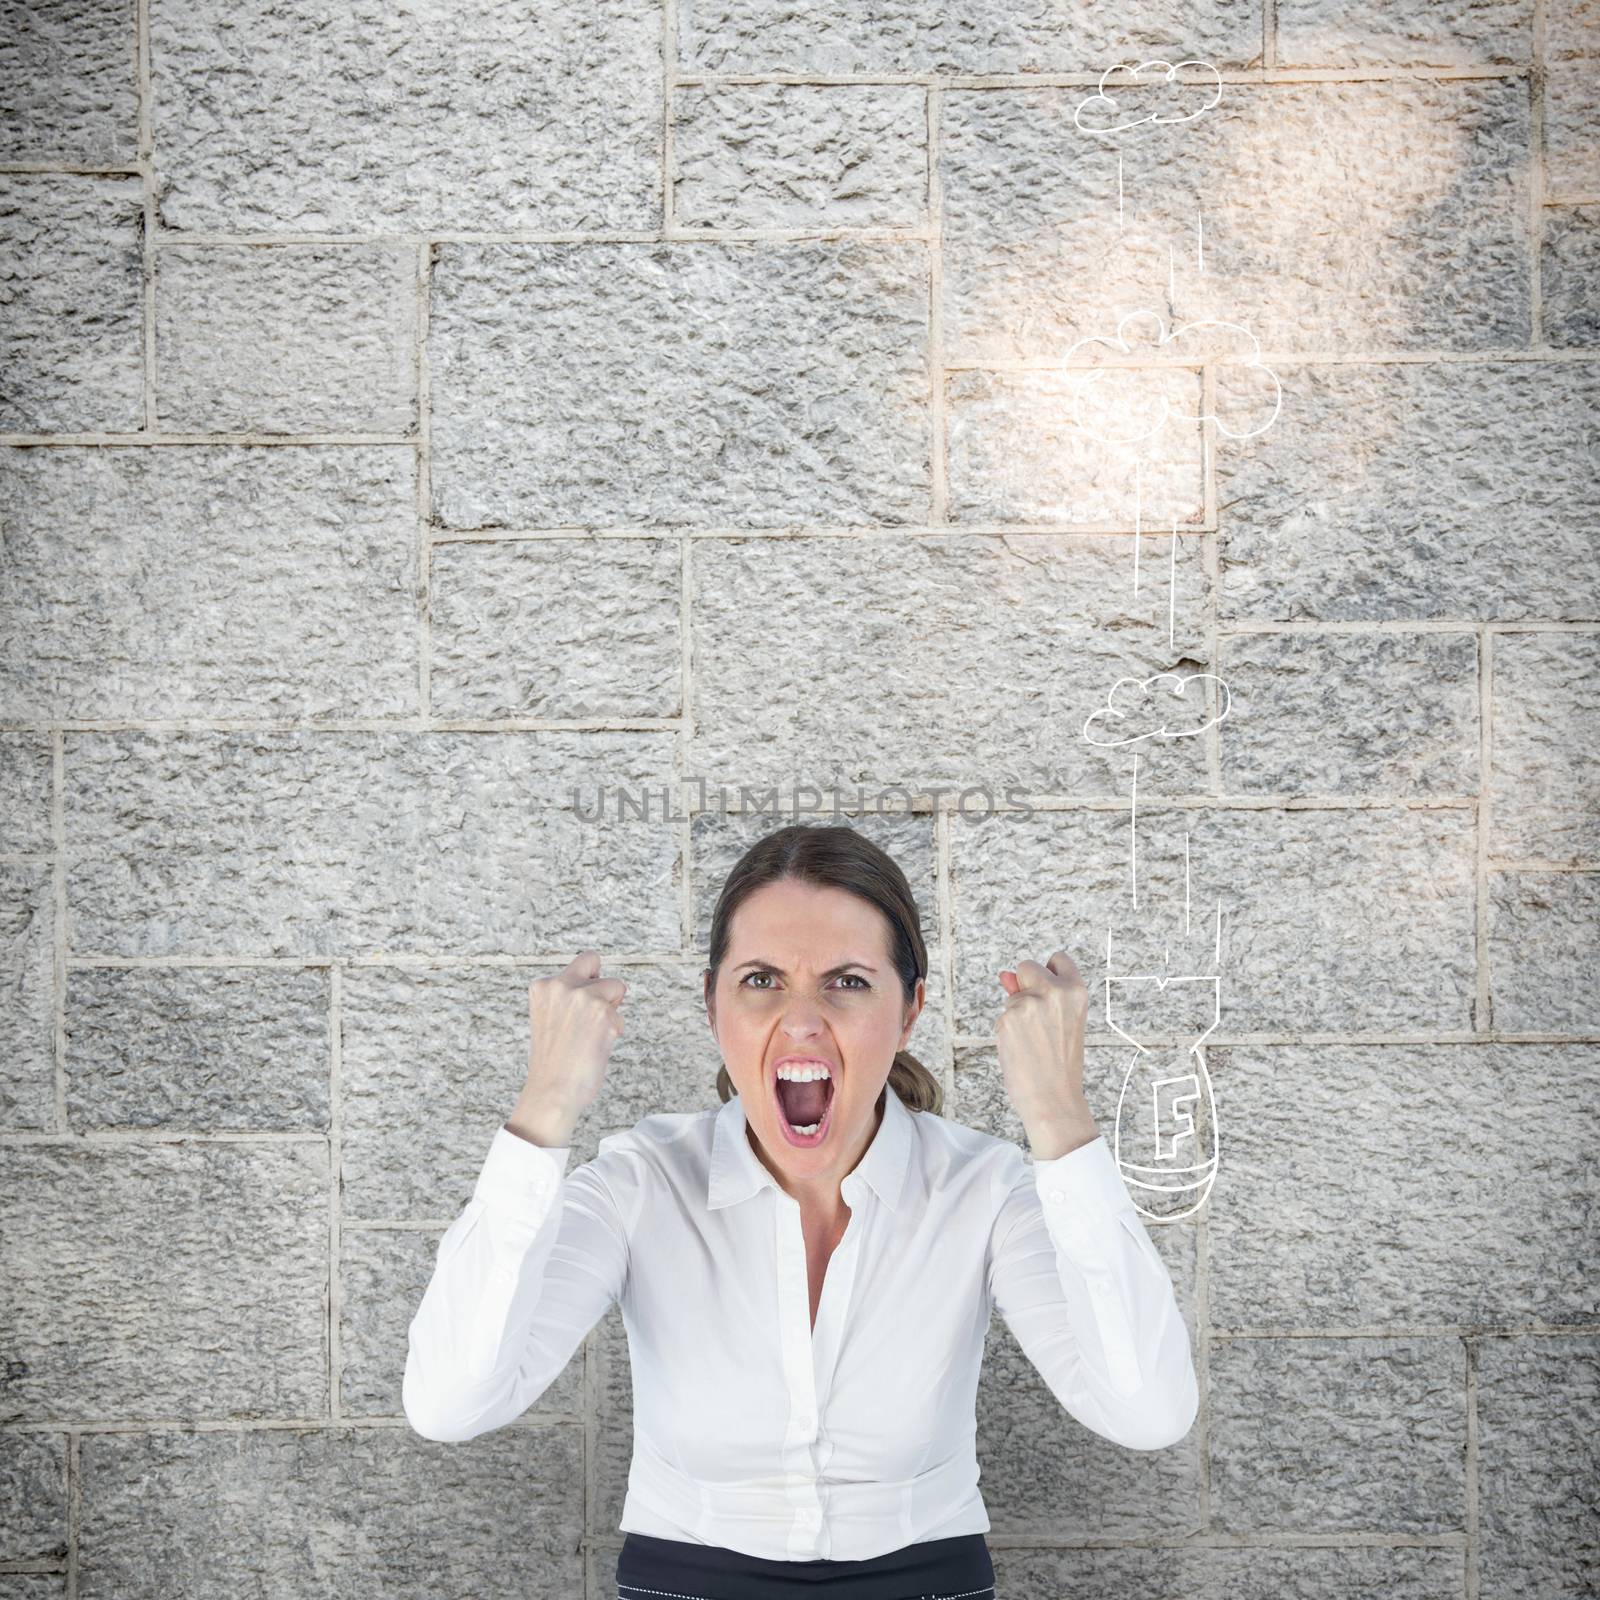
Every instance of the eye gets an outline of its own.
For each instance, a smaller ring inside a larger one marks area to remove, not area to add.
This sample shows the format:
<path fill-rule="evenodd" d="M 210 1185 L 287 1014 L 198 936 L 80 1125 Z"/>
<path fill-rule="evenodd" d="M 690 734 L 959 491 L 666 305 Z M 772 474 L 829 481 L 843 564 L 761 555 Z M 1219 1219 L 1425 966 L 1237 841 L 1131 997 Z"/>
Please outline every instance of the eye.
<path fill-rule="evenodd" d="M 859 990 L 853 992 L 867 991 L 871 989 L 870 983 L 858 973 L 846 973 L 840 975 L 841 981 L 845 979 L 854 979 L 859 986 Z M 773 977 L 769 969 L 754 969 L 743 976 L 739 981 L 739 987 L 747 986 L 749 978 L 758 977 Z"/>

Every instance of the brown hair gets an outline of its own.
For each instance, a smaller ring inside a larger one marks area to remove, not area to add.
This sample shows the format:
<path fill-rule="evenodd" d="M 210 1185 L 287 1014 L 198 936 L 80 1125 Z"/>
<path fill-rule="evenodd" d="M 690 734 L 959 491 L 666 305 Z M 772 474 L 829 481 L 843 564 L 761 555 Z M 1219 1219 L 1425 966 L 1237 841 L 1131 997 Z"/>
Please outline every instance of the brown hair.
<path fill-rule="evenodd" d="M 787 879 L 846 890 L 876 907 L 889 923 L 891 959 L 908 1006 L 914 998 L 916 981 L 926 977 L 928 964 L 918 908 L 904 873 L 888 854 L 859 831 L 846 825 L 795 824 L 778 829 L 752 845 L 729 872 L 712 913 L 708 967 L 703 970 L 703 992 L 709 997 L 726 951 L 733 913 L 748 895 L 770 883 Z M 887 1084 L 910 1110 L 940 1113 L 944 1094 L 940 1080 L 907 1050 L 896 1052 Z M 720 1101 L 726 1103 L 736 1092 L 725 1064 L 719 1068 L 716 1086 Z"/>

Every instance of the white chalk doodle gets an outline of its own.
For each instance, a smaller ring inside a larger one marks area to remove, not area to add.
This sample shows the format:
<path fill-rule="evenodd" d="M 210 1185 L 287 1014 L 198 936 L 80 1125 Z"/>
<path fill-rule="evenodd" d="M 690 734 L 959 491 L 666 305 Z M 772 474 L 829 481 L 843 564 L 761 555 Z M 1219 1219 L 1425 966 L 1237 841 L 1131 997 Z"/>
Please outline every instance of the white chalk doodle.
<path fill-rule="evenodd" d="M 1082 100 L 1074 109 L 1074 124 L 1080 131 L 1104 138 L 1114 138 L 1146 126 L 1179 124 L 1195 120 L 1220 103 L 1222 90 L 1220 75 L 1214 65 L 1197 59 L 1187 59 L 1174 64 L 1157 59 L 1136 64 L 1119 62 L 1103 71 L 1095 94 Z M 1137 116 L 1120 105 L 1115 93 L 1131 95 L 1158 87 L 1181 91 L 1198 91 L 1186 97 L 1192 101 L 1208 92 L 1212 97 L 1186 111 L 1168 115 L 1156 110 Z M 1210 84 L 1188 84 L 1177 77 L 1184 68 L 1197 68 L 1210 76 Z M 1152 78 L 1145 77 L 1155 69 L 1160 69 Z"/>
<path fill-rule="evenodd" d="M 1164 671 L 1144 679 L 1122 676 L 1111 686 L 1105 706 L 1090 714 L 1082 728 L 1085 741 L 1107 748 L 1151 739 L 1192 738 L 1224 720 L 1231 705 L 1231 695 L 1223 678 L 1202 672 L 1184 675 Z M 1210 715 L 1205 704 L 1205 684 L 1216 684 L 1222 701 L 1222 710 Z M 1159 684 L 1170 686 L 1162 695 L 1154 687 Z M 1191 692 L 1190 685 L 1200 685 Z"/>

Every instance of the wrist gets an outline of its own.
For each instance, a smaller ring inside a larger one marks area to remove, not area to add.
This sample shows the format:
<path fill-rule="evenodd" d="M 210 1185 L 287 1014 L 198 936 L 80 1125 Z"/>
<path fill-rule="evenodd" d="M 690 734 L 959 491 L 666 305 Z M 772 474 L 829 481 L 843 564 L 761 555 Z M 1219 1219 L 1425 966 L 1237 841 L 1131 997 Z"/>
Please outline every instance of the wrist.
<path fill-rule="evenodd" d="M 1056 1113 L 1025 1120 L 1025 1129 L 1033 1160 L 1054 1160 L 1092 1142 L 1101 1133 L 1086 1102 L 1079 1106 L 1066 1108 Z"/>

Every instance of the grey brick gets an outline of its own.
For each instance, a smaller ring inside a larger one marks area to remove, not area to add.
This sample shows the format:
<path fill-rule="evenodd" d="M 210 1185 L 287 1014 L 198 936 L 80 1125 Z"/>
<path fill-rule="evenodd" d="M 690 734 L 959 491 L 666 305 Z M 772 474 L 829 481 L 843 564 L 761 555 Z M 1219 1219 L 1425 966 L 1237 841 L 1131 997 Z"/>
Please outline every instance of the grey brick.
<path fill-rule="evenodd" d="M 1600 345 L 1600 205 L 1583 206 L 1547 206 L 1544 211 L 1541 265 L 1542 321 L 1545 340 L 1557 348 L 1573 349 Z"/>
<path fill-rule="evenodd" d="M 916 227 L 921 225 L 927 197 L 927 142 L 926 92 L 920 85 L 718 85 L 713 87 L 685 86 L 674 94 L 674 208 L 680 226 L 735 229 L 830 227 Z"/>
<path fill-rule="evenodd" d="M 535 1600 L 570 1596 L 581 1581 L 582 1498 L 581 1438 L 575 1427 L 505 1429 L 466 1444 L 437 1444 L 395 1427 L 94 1434 L 84 1438 L 82 1554 L 78 1574 L 79 1600 L 166 1600 L 222 1594 L 258 1594 L 297 1600 L 329 1594 L 514 1594 Z"/>
<path fill-rule="evenodd" d="M 1171 50 L 1176 29 L 1186 50 L 1226 67 L 1259 63 L 1262 18 L 1257 0 L 1202 9 L 1186 8 L 1170 0 L 1148 0 L 1136 8 L 1038 8 L 1013 0 L 961 0 L 954 5 L 931 0 L 895 0 L 870 7 L 797 7 L 774 0 L 698 0 L 679 9 L 678 52 L 682 72 L 834 74 L 839 73 L 1014 73 L 1052 71 L 1100 71 L 1131 52 Z"/>
<path fill-rule="evenodd" d="M 11 1430 L 0 1437 L 0 1552 L 0 1560 L 11 1562 L 39 1562 L 65 1559 L 69 1545 L 69 1520 L 67 1498 L 67 1435 L 63 1432 Z"/>
<path fill-rule="evenodd" d="M 590 1446 L 590 1524 L 592 1531 L 609 1531 L 618 1527 L 628 1486 L 634 1440 L 634 1415 L 631 1360 L 625 1324 L 620 1308 L 613 1308 L 602 1317 L 590 1336 L 594 1426 Z"/>
<path fill-rule="evenodd" d="M 1548 61 L 1546 70 L 1545 99 L 1546 194 L 1552 198 L 1594 195 L 1600 188 L 1600 148 L 1594 131 L 1600 118 L 1600 48 L 1586 56 Z"/>
<path fill-rule="evenodd" d="M 790 522 L 901 523 L 927 520 L 931 487 L 926 248 L 919 242 L 825 242 L 439 245 L 428 337 L 432 410 L 434 515 L 449 527 L 589 523 L 782 525 Z"/>
<path fill-rule="evenodd" d="M 431 647 L 430 702 L 435 716 L 454 718 L 542 717 L 571 718 L 676 716 L 681 705 L 680 544 L 668 539 L 591 538 L 444 542 L 433 547 L 430 594 Z"/>
<path fill-rule="evenodd" d="M 1466 1352 L 1457 1338 L 1225 1339 L 1211 1344 L 1210 1477 L 1212 1525 L 1219 1533 L 1437 1535 L 1465 1530 Z"/>
<path fill-rule="evenodd" d="M 357 0 L 332 8 L 307 0 L 274 0 L 245 11 L 225 0 L 152 0 L 150 26 L 160 215 L 166 228 L 263 232 L 642 229 L 660 226 L 660 11 L 645 0 L 618 0 L 601 14 L 581 0 L 546 0 L 537 7 L 511 7 L 483 0 L 436 9 L 397 10 L 379 0 Z"/>
<path fill-rule="evenodd" d="M 1219 1545 L 1165 1543 L 1144 1548 L 1134 1545 L 1073 1548 L 994 1548 L 993 1558 L 998 1594 L 1008 1600 L 1057 1600 L 1066 1595 L 1139 1595 L 1144 1600 L 1323 1600 L 1329 1596 L 1389 1596 L 1393 1600 L 1438 1600 L 1461 1593 L 1463 1559 L 1460 1548 L 1392 1545 Z M 1198 1512 L 1185 1532 L 1199 1530 Z"/>
<path fill-rule="evenodd" d="M 1276 13 L 1278 65 L 1332 68 L 1378 65 L 1444 68 L 1487 63 L 1527 63 L 1533 50 L 1533 0 L 1355 0 L 1279 0 Z"/>
<path fill-rule="evenodd" d="M 1230 709 L 1220 726 L 1224 790 L 1230 794 L 1389 795 L 1396 798 L 1477 793 L 1480 781 L 1477 646 L 1474 635 L 1370 633 L 1325 635 L 1291 633 L 1229 635 L 1221 645 L 1219 674 L 1227 685 Z"/>
<path fill-rule="evenodd" d="M 131 166 L 136 158 L 135 7 L 126 0 L 5 0 L 0 6 L 0 161 L 92 166 Z"/>
<path fill-rule="evenodd" d="M 1223 618 L 1351 620 L 1430 618 L 1497 620 L 1592 618 L 1600 613 L 1600 567 L 1593 561 L 1593 505 L 1600 486 L 1600 455 L 1585 437 L 1600 396 L 1600 367 L 1567 361 L 1305 366 L 1284 371 L 1284 410 L 1264 436 L 1223 450 L 1217 462 L 1222 534 L 1221 606 Z"/>
<path fill-rule="evenodd" d="M 1156 417 L 1164 405 L 1176 416 L 1194 415 L 1201 399 L 1197 373 L 1151 369 L 1077 376 L 1053 372 L 994 373 L 974 370 L 951 374 L 946 383 L 949 463 L 949 515 L 952 522 L 1094 525 L 1105 523 L 1162 534 L 1177 524 L 1198 524 L 1205 516 L 1199 425 L 1170 420 L 1159 433 L 1161 455 L 1136 473 L 1116 430 L 1143 431 L 1145 417 Z"/>
<path fill-rule="evenodd" d="M 1595 1241 L 1583 1210 L 1594 1179 L 1591 1151 L 1600 1135 L 1600 1050 L 1590 1045 L 1456 1043 L 1434 1045 L 1233 1047 L 1211 1063 L 1224 1106 L 1219 1172 L 1209 1209 L 1210 1312 L 1222 1329 L 1403 1328 L 1419 1325 L 1560 1323 L 1600 1318 L 1592 1261 Z"/>
<path fill-rule="evenodd" d="M 393 953 L 512 954 L 610 938 L 646 948 L 677 947 L 674 837 L 657 823 L 586 819 L 570 808 L 594 809 L 596 791 L 670 789 L 673 735 L 645 733 L 461 734 L 376 729 L 346 732 L 302 730 L 67 733 L 66 834 L 73 852 L 66 888 L 76 954 L 292 956 Z"/>
<path fill-rule="evenodd" d="M 1600 862 L 1600 685 L 1600 636 L 1592 633 L 1535 632 L 1495 636 L 1491 765 L 1490 852 L 1497 857 L 1577 864 Z"/>
<path fill-rule="evenodd" d="M 6 315 L 0 319 L 0 431 L 35 432 L 139 429 L 144 422 L 144 362 L 142 265 L 143 187 L 137 179 L 49 173 L 0 175 L 0 269 L 7 291 Z"/>
<path fill-rule="evenodd" d="M 1600 1592 L 1600 1548 L 1595 1539 L 1594 1485 L 1600 1478 L 1600 1338 L 1591 1333 L 1484 1339 L 1480 1346 L 1477 1380 L 1480 1530 L 1479 1593 L 1571 1595 Z"/>
<path fill-rule="evenodd" d="M 1600 874 L 1592 872 L 1507 872 L 1490 874 L 1488 928 L 1494 1023 L 1497 1028 L 1513 1032 L 1587 1033 L 1600 1030 L 1600 997 L 1595 980 L 1600 968 Z"/>
<path fill-rule="evenodd" d="M 384 244 L 365 246 L 313 245 L 246 246 L 166 244 L 159 253 L 156 299 L 157 405 L 161 426 L 172 430 L 307 433 L 322 431 L 409 433 L 416 428 L 416 253 L 410 246 Z"/>
<path fill-rule="evenodd" d="M 1200 1482 L 1200 1441 L 1196 1428 L 1176 1445 L 1157 1451 L 1134 1451 L 1101 1438 L 1066 1412 L 1022 1350 L 997 1309 L 989 1324 L 976 1399 L 976 1451 L 984 1496 L 996 1543 L 1092 1537 L 1130 1539 L 1169 1538 L 1191 1532 L 1197 1524 Z"/>
<path fill-rule="evenodd" d="M 407 1357 L 409 1325 L 418 1309 L 436 1265 L 440 1231 L 390 1228 L 345 1227 L 341 1231 L 340 1399 L 344 1416 L 403 1418 L 402 1385 Z M 581 1351 L 524 1414 L 540 1423 L 553 1419 L 571 1421 L 583 1405 L 582 1355 Z"/>
<path fill-rule="evenodd" d="M 991 1035 L 1003 998 L 993 975 L 1024 952 L 1039 960 L 1060 946 L 1087 972 L 1114 933 L 1114 974 L 1150 970 L 1139 963 L 1169 945 L 1172 974 L 1220 971 L 1221 1031 L 1374 1032 L 1469 1028 L 1474 990 L 1474 833 L 1471 813 L 1457 810 L 1363 809 L 1289 810 L 1162 808 L 1157 804 L 1138 812 L 1138 908 L 1130 904 L 1128 811 L 1035 812 L 952 829 L 951 866 L 956 945 L 955 1026 L 958 1034 Z M 1189 834 L 1191 935 L 1184 940 L 1184 834 Z M 1216 906 L 1221 905 L 1221 965 L 1214 965 Z"/>
<path fill-rule="evenodd" d="M 956 535 L 935 537 L 697 541 L 692 553 L 695 696 L 689 765 L 711 785 L 777 785 L 786 808 L 797 786 L 809 786 L 824 804 L 878 803 L 883 786 L 967 788 L 966 815 L 982 819 L 1013 790 L 1077 795 L 1121 793 L 1133 766 L 1129 748 L 1091 744 L 1082 737 L 1086 718 L 1103 706 L 1118 677 L 1146 678 L 1202 654 L 1200 540 L 1180 540 L 1175 595 L 1167 579 L 1169 539 L 1145 540 L 1140 592 L 1132 594 L 1132 541 L 1056 535 L 995 539 Z M 1163 741 L 1140 762 L 1144 780 L 1161 792 L 1195 790 L 1206 782 L 1200 739 Z"/>
<path fill-rule="evenodd" d="M 328 1129 L 330 1064 L 329 979 L 326 971 L 242 967 L 185 969 L 80 967 L 68 970 L 65 999 L 67 1114 L 74 1131 L 102 1128 L 156 1128 L 314 1132 Z"/>
<path fill-rule="evenodd" d="M 52 851 L 51 803 L 53 787 L 53 743 L 49 733 L 0 729 L 0 853 L 40 854 Z"/>
<path fill-rule="evenodd" d="M 11 1367 L 0 1406 L 0 1420 L 300 1418 L 327 1412 L 328 1155 L 322 1143 L 197 1142 L 136 1145 L 87 1143 L 0 1145 L 0 1230 L 9 1241 L 3 1333 Z M 160 1522 L 147 1520 L 147 1537 L 156 1538 Z"/>
<path fill-rule="evenodd" d="M 415 713 L 419 697 L 414 453 L 404 446 L 317 447 L 173 446 L 158 449 L 84 446 L 0 450 L 0 516 L 7 524 L 8 582 L 0 599 L 0 715 L 38 719 L 258 715 L 385 715 Z"/>
<path fill-rule="evenodd" d="M 1247 331 L 1192 333 L 1176 347 L 1185 354 L 1476 350 L 1526 345 L 1531 334 L 1525 179 L 1529 131 L 1526 87 L 1519 78 L 1400 79 L 1226 86 L 1215 109 L 1183 122 L 1146 126 L 1118 139 L 1079 131 L 1073 118 L 1088 89 L 952 90 L 945 94 L 940 163 L 944 203 L 944 334 L 947 359 L 963 362 L 1060 359 L 1079 338 L 1115 336 L 1120 315 L 1145 308 L 1178 325 L 1213 317 Z M 1142 89 L 1123 96 L 1131 111 L 1169 107 Z M 1204 229 L 1198 263 L 1195 233 L 1197 209 Z M 1308 162 L 1308 148 L 1338 155 Z M 1119 223 L 1119 154 L 1125 215 Z"/>
<path fill-rule="evenodd" d="M 401 1218 L 450 1220 L 468 1200 L 495 1133 L 511 1114 L 527 1077 L 529 1057 L 528 986 L 535 977 L 560 969 L 552 966 L 460 970 L 362 968 L 346 977 L 343 1003 L 343 1194 L 348 1215 L 365 1221 Z M 601 1092 L 574 1129 L 568 1171 L 593 1157 L 603 1134 L 627 1129 L 654 1111 L 714 1108 L 717 1058 L 699 998 L 697 968 L 620 964 L 604 941 L 588 941 L 601 955 L 602 971 L 629 984 L 623 1007 L 626 1029 L 613 1048 Z M 415 1129 L 428 1128 L 426 1159 L 419 1160 Z"/>
<path fill-rule="evenodd" d="M 46 1129 L 56 1125 L 54 1066 L 54 976 L 56 923 L 53 868 L 49 864 L 0 863 L 0 913 L 5 918 L 0 934 L 0 976 L 7 997 L 0 1019 L 0 1127 Z"/>

